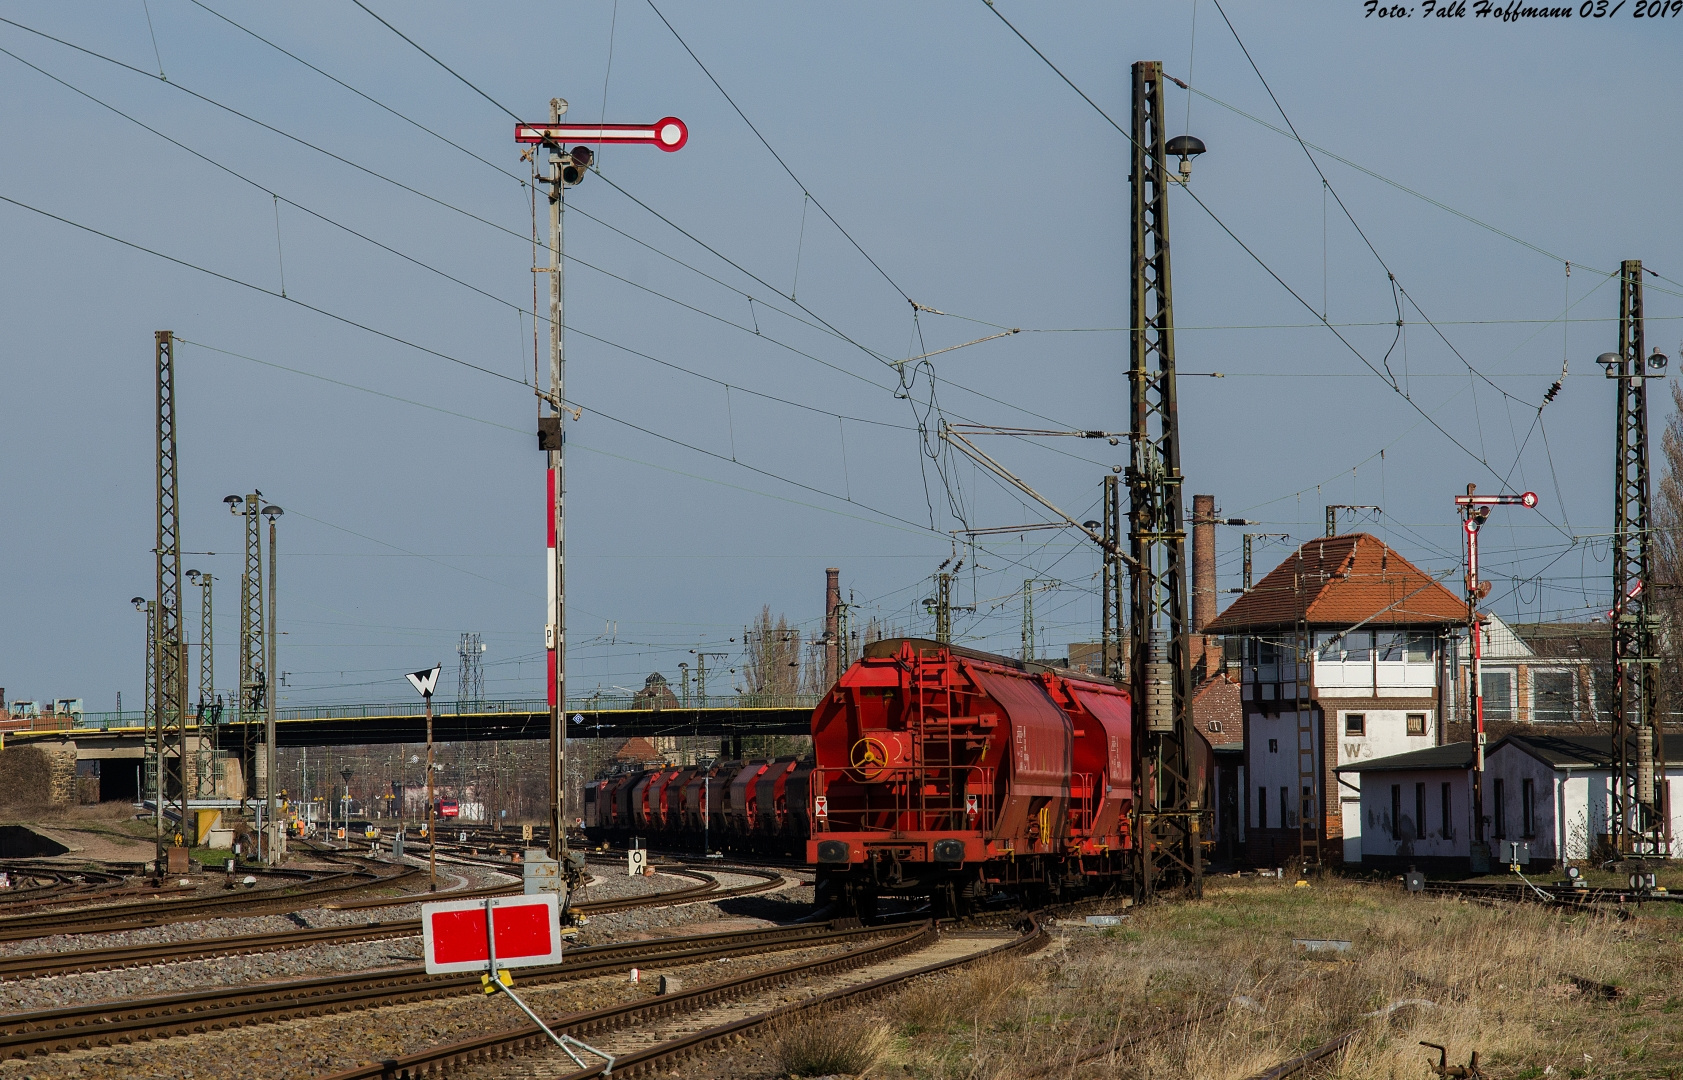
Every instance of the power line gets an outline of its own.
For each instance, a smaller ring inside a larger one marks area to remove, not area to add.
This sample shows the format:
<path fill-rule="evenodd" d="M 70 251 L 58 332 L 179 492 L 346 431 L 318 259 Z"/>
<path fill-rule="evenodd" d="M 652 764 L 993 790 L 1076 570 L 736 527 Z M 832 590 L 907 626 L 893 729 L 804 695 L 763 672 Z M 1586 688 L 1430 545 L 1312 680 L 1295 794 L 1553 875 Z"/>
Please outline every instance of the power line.
<path fill-rule="evenodd" d="M 1345 347 L 1446 439 L 1500 480 L 1501 476 L 1484 455 L 1475 452 L 1452 433 L 1408 394 L 1393 378 L 1385 375 L 1344 335 L 1323 320 L 1322 325 L 1326 326 Z M 1188 185 L 1182 185 L 1182 190 L 1210 217 L 1213 222 L 1294 299 L 1314 316 L 1317 310 L 1230 228 Z M 991 12 L 1026 45 L 1064 82 L 1086 102 L 1110 125 L 1132 143 L 1133 137 L 1015 27 L 993 3 L 983 0 Z"/>
<path fill-rule="evenodd" d="M 647 0 L 648 5 L 737 114 L 800 189 L 805 197 L 809 199 L 900 296 L 910 302 L 911 298 L 863 248 L 810 191 L 737 104 L 684 39 L 654 4 L 652 0 Z"/>
<path fill-rule="evenodd" d="M 442 68 L 480 96 L 505 113 L 517 123 L 523 123 L 522 118 L 502 105 L 484 91 L 398 29 L 359 0 L 351 0 L 355 5 Z"/>

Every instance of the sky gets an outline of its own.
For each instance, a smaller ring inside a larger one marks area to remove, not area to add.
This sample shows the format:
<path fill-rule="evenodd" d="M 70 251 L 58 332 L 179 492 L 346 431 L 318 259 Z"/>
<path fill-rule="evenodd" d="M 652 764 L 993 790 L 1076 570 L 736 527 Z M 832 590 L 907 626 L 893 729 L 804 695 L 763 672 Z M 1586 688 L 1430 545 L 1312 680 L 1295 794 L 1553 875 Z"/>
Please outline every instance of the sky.
<path fill-rule="evenodd" d="M 1219 588 L 1237 588 L 1242 531 L 1289 534 L 1256 543 L 1257 576 L 1322 529 L 1328 503 L 1382 507 L 1343 518 L 1438 575 L 1459 566 L 1458 491 L 1536 490 L 1539 508 L 1500 510 L 1483 533 L 1492 610 L 1519 619 L 1587 619 L 1609 604 L 1614 395 L 1593 358 L 1616 347 L 1619 261 L 1644 259 L 1649 346 L 1677 356 L 1683 300 L 1675 178 L 1683 167 L 1673 49 L 1683 18 L 1519 20 L 1373 17 L 1355 0 L 1314 3 L 703 3 L 681 0 L 493 4 L 114 0 L 98 5 L 0 3 L 0 505 L 0 684 L 11 698 L 81 697 L 90 712 L 141 699 L 145 621 L 128 602 L 154 585 L 153 333 L 175 332 L 183 566 L 214 574 L 216 684 L 236 683 L 241 525 L 221 500 L 256 489 L 278 507 L 281 705 L 408 701 L 404 672 L 443 663 L 442 696 L 454 696 L 459 634 L 481 634 L 487 698 L 543 696 L 544 460 L 534 439 L 532 194 L 511 128 L 563 96 L 574 122 L 687 122 L 682 151 L 610 146 L 566 203 L 567 398 L 567 539 L 570 693 L 613 692 L 712 652 L 711 668 L 737 666 L 745 627 L 765 605 L 809 634 L 822 630 L 824 567 L 837 566 L 858 620 L 928 634 L 932 574 L 958 564 L 955 633 L 966 645 L 1017 653 L 1028 580 L 1042 656 L 1098 636 L 1098 552 L 1068 529 L 990 535 L 974 545 L 954 530 L 1047 522 L 1046 512 L 940 447 L 940 423 L 1125 432 L 1129 277 L 1128 140 L 1130 63 L 1153 58 L 1194 90 L 1168 89 L 1169 132 L 1197 134 L 1209 148 L 1170 199 L 1182 455 L 1188 487 L 1256 525 L 1219 531 Z M 1127 450 L 1096 439 L 979 436 L 983 449 L 1076 519 L 1096 516 L 1101 479 Z M 1653 426 L 1666 422 L 1671 396 L 1654 383 Z"/>

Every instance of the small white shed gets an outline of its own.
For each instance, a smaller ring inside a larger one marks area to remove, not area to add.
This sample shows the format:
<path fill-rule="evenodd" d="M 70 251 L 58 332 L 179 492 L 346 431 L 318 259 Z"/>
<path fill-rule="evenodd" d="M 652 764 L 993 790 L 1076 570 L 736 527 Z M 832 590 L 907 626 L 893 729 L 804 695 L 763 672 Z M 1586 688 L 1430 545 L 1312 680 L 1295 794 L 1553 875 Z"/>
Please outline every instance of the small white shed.
<path fill-rule="evenodd" d="M 1612 739 L 1611 735 L 1547 735 L 1515 733 L 1487 749 L 1484 799 L 1487 831 L 1493 854 L 1498 854 L 1503 841 L 1528 842 L 1532 861 L 1557 862 L 1588 859 L 1608 830 L 1613 784 Z M 1670 836 L 1683 839 L 1683 818 L 1678 817 L 1678 802 L 1683 793 L 1683 767 L 1673 764 L 1667 768 L 1660 803 L 1671 811 Z M 1674 840 L 1670 857 L 1675 857 L 1678 847 Z"/>
<path fill-rule="evenodd" d="M 1384 868 L 1412 865 L 1422 869 L 1464 869 L 1467 864 L 1471 831 L 1471 789 L 1472 743 L 1460 742 L 1344 764 L 1336 768 L 1341 789 L 1360 791 L 1360 863 Z M 1352 849 L 1346 823 L 1346 863 L 1352 862 Z M 1360 774 L 1359 789 L 1345 779 L 1352 774 Z"/>

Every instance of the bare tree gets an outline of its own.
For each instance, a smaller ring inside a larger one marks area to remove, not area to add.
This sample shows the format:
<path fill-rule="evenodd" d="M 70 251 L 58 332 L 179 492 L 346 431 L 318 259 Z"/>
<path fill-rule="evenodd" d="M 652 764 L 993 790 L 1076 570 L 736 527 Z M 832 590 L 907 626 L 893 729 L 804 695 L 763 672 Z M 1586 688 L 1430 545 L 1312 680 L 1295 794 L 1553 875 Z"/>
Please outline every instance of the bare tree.
<path fill-rule="evenodd" d="M 785 615 L 779 614 L 774 624 L 767 604 L 748 632 L 745 648 L 744 680 L 746 693 L 759 698 L 793 695 L 801 689 L 802 634 L 800 630 L 789 625 Z"/>
<path fill-rule="evenodd" d="M 1658 588 L 1649 600 L 1662 620 L 1657 642 L 1661 655 L 1668 661 L 1661 665 L 1661 715 L 1668 718 L 1672 702 L 1683 700 L 1679 683 L 1679 662 L 1683 657 L 1683 591 L 1676 586 L 1683 583 L 1683 388 L 1674 382 L 1670 385 L 1673 407 L 1660 439 L 1665 466 L 1649 527 L 1653 530 L 1651 551 L 1653 562 L 1650 571 Z"/>

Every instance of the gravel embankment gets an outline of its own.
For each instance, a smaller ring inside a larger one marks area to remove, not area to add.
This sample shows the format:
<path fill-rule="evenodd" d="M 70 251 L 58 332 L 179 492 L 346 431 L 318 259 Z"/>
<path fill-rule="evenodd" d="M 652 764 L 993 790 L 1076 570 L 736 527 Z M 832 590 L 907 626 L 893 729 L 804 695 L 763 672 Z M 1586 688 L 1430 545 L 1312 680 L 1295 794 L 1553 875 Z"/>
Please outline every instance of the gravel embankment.
<path fill-rule="evenodd" d="M 415 965 L 423 959 L 418 935 L 364 942 L 308 945 L 301 948 L 95 972 L 0 982 L 0 1010 L 8 1012 L 56 1008 L 101 1001 L 151 997 L 286 979 L 300 979 Z M 309 909 L 290 914 L 211 920 L 105 934 L 60 936 L 0 945 L 0 955 L 22 955 L 156 943 L 201 941 L 213 937 L 288 931 L 297 928 L 358 925 L 419 918 L 421 906 L 417 903 L 357 911 Z M 681 933 L 704 932 L 723 920 L 733 929 L 768 921 L 789 921 L 810 911 L 811 888 L 790 890 L 765 899 L 758 896 L 604 914 L 592 917 L 579 935 L 578 944 L 593 944 Z M 689 879 L 663 874 L 637 879 L 624 874 L 623 863 L 592 860 L 593 883 L 582 893 L 585 900 L 615 899 L 679 889 L 693 883 Z M 509 878 L 489 868 L 452 863 L 447 881 L 441 865 L 440 889 L 509 884 Z M 751 877 L 713 869 L 725 889 L 752 881 Z"/>
<path fill-rule="evenodd" d="M 525 1019 L 510 1001 L 471 993 L 457 997 L 382 1008 L 375 1013 L 359 1012 L 121 1047 L 103 1048 L 0 1064 L 0 1080 L 250 1080 L 251 1076 L 291 1080 L 343 1070 L 362 1062 L 385 1059 L 519 1025 Z M 813 949 L 766 953 L 704 963 L 645 969 L 642 983 L 632 985 L 623 974 L 547 987 L 519 987 L 522 998 L 547 1020 L 566 1013 L 597 1009 L 653 995 L 660 974 L 676 977 L 691 987 L 786 964 L 836 950 Z M 519 1075 L 517 1066 L 507 1063 L 508 1075 Z"/>

